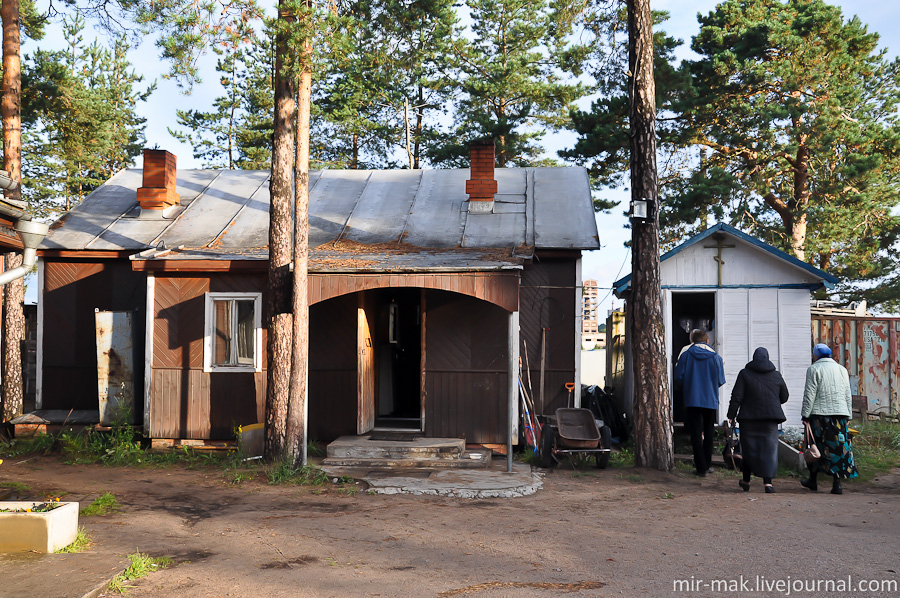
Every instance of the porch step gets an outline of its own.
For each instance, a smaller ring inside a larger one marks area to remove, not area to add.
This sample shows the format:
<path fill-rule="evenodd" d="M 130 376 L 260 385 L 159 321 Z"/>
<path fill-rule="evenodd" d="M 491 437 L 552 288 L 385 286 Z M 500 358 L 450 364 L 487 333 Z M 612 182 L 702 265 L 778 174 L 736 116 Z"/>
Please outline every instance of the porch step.
<path fill-rule="evenodd" d="M 464 439 L 409 437 L 405 440 L 392 440 L 373 439 L 373 435 L 341 437 L 328 445 L 323 465 L 328 466 L 367 467 L 375 469 L 396 468 L 472 468 L 487 467 L 490 463 L 491 451 L 486 449 L 466 452 Z"/>
<path fill-rule="evenodd" d="M 433 470 L 456 469 L 489 469 L 491 464 L 491 451 L 486 450 L 469 453 L 465 453 L 458 458 L 401 458 L 397 459 L 385 458 L 325 458 L 322 462 L 323 467 L 350 467 L 371 470 L 391 470 L 395 471 L 406 470 Z"/>

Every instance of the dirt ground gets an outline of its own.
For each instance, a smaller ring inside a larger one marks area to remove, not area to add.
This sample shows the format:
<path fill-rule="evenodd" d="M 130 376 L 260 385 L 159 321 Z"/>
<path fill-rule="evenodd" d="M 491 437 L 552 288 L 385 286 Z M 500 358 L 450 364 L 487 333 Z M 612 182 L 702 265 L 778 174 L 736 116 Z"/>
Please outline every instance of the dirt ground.
<path fill-rule="evenodd" d="M 113 493 L 124 508 L 117 514 L 80 520 L 93 541 L 91 552 L 124 555 L 137 551 L 175 558 L 178 564 L 136 582 L 130 597 L 422 597 L 679 596 L 857 596 L 898 595 L 898 591 L 859 592 L 859 582 L 900 581 L 900 471 L 880 478 L 870 485 L 845 484 L 845 495 L 811 494 L 793 480 L 776 480 L 777 494 L 766 495 L 756 479 L 750 493 L 741 492 L 733 475 L 719 472 L 705 478 L 632 469 L 584 470 L 558 469 L 545 473 L 543 490 L 526 498 L 479 500 L 342 492 L 335 487 L 273 487 L 256 478 L 235 487 L 225 481 L 221 469 L 188 470 L 181 468 L 143 469 L 65 465 L 54 457 L 39 457 L 21 464 L 5 463 L 0 470 L 0 481 L 27 483 L 32 489 L 88 503 L 106 490 Z M 849 580 L 852 591 L 838 591 Z M 796 588 L 798 579 L 809 591 Z"/>

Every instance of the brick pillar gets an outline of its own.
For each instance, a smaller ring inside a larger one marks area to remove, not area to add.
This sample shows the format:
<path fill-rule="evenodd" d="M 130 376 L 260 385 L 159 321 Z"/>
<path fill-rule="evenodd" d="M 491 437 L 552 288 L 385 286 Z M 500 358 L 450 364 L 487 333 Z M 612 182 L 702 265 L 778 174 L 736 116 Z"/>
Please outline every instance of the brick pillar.
<path fill-rule="evenodd" d="M 176 191 L 176 156 L 165 150 L 158 150 L 144 149 L 143 184 L 137 191 L 137 198 L 142 210 L 163 210 L 179 203 L 179 197 Z"/>
<path fill-rule="evenodd" d="M 466 181 L 466 191 L 469 196 L 469 203 L 468 212 L 473 213 L 491 213 L 493 209 L 494 196 L 499 188 L 494 176 L 495 158 L 495 144 L 493 139 L 483 139 L 470 143 L 470 180 Z"/>

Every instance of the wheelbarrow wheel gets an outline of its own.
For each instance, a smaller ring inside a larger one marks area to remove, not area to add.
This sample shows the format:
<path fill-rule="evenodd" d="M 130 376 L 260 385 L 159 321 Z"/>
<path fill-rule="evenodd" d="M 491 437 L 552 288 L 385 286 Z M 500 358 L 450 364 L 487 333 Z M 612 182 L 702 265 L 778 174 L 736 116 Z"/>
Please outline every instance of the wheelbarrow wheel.
<path fill-rule="evenodd" d="M 553 451 L 556 435 L 556 431 L 550 424 L 545 424 L 541 429 L 539 453 L 539 465 L 543 468 L 550 468 L 554 467 L 556 463 L 553 456 Z"/>
<path fill-rule="evenodd" d="M 600 427 L 599 431 L 600 433 L 600 437 L 599 448 L 610 449 L 611 447 L 611 429 L 605 425 Z M 600 452 L 595 454 L 595 466 L 600 469 L 605 469 L 608 465 L 610 458 L 610 452 Z"/>

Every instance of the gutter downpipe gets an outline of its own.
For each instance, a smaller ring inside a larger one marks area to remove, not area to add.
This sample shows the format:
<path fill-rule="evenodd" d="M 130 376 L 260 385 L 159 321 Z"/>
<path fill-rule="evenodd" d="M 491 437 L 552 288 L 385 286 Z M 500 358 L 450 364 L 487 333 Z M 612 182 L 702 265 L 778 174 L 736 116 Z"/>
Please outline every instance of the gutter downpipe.
<path fill-rule="evenodd" d="M 30 220 L 31 216 L 23 213 L 29 219 L 20 218 L 15 225 L 15 230 L 22 241 L 24 247 L 23 252 L 23 261 L 22 265 L 0 274 L 0 286 L 24 276 L 33 268 L 37 260 L 36 250 L 50 228 L 48 224 L 37 222 Z M 1 209 L 5 213 L 12 210 Z"/>

